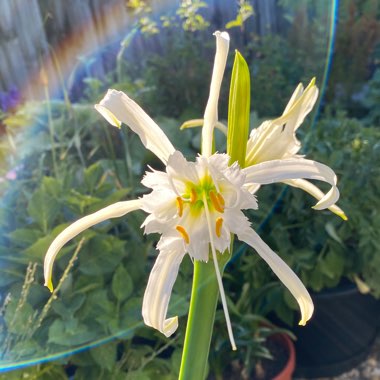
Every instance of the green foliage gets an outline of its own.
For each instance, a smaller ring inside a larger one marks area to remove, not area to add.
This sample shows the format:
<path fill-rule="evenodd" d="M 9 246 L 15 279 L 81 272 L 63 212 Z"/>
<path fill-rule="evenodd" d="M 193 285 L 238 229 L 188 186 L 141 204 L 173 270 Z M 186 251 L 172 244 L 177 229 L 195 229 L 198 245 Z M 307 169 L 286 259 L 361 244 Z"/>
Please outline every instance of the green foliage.
<path fill-rule="evenodd" d="M 203 1 L 199 0 L 182 0 L 176 13 L 180 18 L 182 22 L 182 26 L 185 31 L 189 31 L 193 32 L 206 29 L 210 25 L 199 12 L 200 9 L 207 7 L 207 3 Z"/>
<path fill-rule="evenodd" d="M 254 13 L 253 6 L 246 0 L 239 0 L 238 5 L 238 11 L 237 15 L 235 19 L 230 21 L 226 24 L 226 29 L 234 28 L 235 27 L 240 27 L 242 30 L 244 27 L 244 22 L 250 17 L 254 15 Z"/>
<path fill-rule="evenodd" d="M 290 187 L 281 189 L 281 185 L 261 188 L 258 193 L 259 209 L 254 215 L 256 227 L 261 226 L 260 235 L 295 271 L 310 290 L 318 292 L 324 289 L 336 286 L 343 281 L 364 281 L 374 296 L 380 297 L 379 272 L 380 253 L 379 248 L 379 239 L 380 221 L 377 211 L 380 206 L 380 195 L 379 191 L 380 171 L 378 167 L 380 132 L 377 126 L 366 126 L 358 120 L 348 118 L 341 112 L 334 116 L 328 113 L 316 126 L 308 141 L 309 151 L 307 157 L 326 164 L 334 169 L 338 176 L 338 184 L 341 195 L 339 205 L 346 213 L 349 219 L 344 221 L 328 211 L 314 211 L 309 208 L 316 202 L 308 194 Z M 258 311 L 264 314 L 275 311 L 280 318 L 289 323 L 293 323 L 294 314 L 290 309 L 298 309 L 288 291 L 275 282 L 275 278 L 265 264 L 250 254 L 246 252 L 237 268 L 247 283 L 253 284 L 255 296 L 250 298 L 249 302 L 255 303 Z M 269 214 L 275 204 L 274 214 Z"/>
<path fill-rule="evenodd" d="M 153 360 L 164 347 L 168 348 L 175 341 L 155 336 L 152 330 L 143 327 L 141 315 L 142 294 L 149 274 L 150 261 L 154 259 L 154 237 L 145 238 L 140 230 L 142 214 L 134 214 L 127 218 L 103 223 L 84 233 L 62 249 L 56 263 L 53 278 L 57 291 L 51 295 L 43 285 L 42 262 L 47 249 L 54 237 L 72 221 L 115 202 L 142 194 L 141 186 L 130 186 L 138 183 L 142 175 L 143 162 L 150 158 L 132 136 L 107 126 L 99 127 L 93 107 L 85 104 L 67 105 L 53 101 L 50 106 L 54 128 L 53 141 L 43 113 L 37 112 L 38 104 L 34 105 L 35 112 L 31 115 L 36 124 L 18 135 L 15 141 L 18 147 L 16 161 L 22 160 L 16 179 L 2 184 L 3 197 L 0 218 L 0 227 L 3 232 L 0 242 L 0 286 L 2 296 L 0 310 L 0 340 L 2 364 L 42 358 L 88 346 L 96 342 L 103 343 L 112 337 L 123 336 L 123 343 L 116 340 L 92 350 L 90 355 L 83 355 L 74 378 L 93 378 L 101 373 L 107 378 L 150 378 L 152 373 L 169 378 L 173 370 L 169 361 Z M 38 373 L 39 379 L 54 375 L 60 378 L 67 378 L 60 362 L 12 373 L 15 379 Z M 180 316 L 187 312 L 186 297 L 174 294 L 171 311 Z M 173 130 L 179 127 L 172 119 L 163 119 L 163 125 Z M 56 152 L 58 173 L 52 166 L 52 150 Z M 138 162 L 127 161 L 124 149 L 135 157 Z M 185 272 L 178 286 L 188 281 L 188 273 Z M 122 358 L 119 353 L 119 344 L 125 345 Z M 187 146 L 182 136 L 178 146 Z M 78 356 L 74 356 L 69 360 L 75 363 Z M 147 341 L 142 347 L 139 340 Z"/>
<path fill-rule="evenodd" d="M 360 114 L 361 110 L 360 104 L 355 98 L 360 91 L 362 91 L 364 85 L 371 73 L 371 69 L 376 63 L 377 57 L 373 55 L 376 47 L 380 42 L 380 3 L 376 0 L 364 0 L 359 2 L 354 0 L 340 2 L 333 66 L 332 66 L 330 82 L 333 84 L 330 88 L 326 96 L 329 104 L 335 104 L 337 107 L 342 106 L 349 111 L 352 116 Z"/>
<path fill-rule="evenodd" d="M 155 158 L 144 150 L 134 133 L 109 127 L 92 109 L 105 87 L 118 79 L 117 88 L 131 93 L 157 120 L 176 146 L 187 155 L 199 146 L 199 133 L 177 131 L 182 120 L 201 116 L 207 100 L 211 61 L 215 50 L 214 41 L 200 32 L 208 26 L 203 1 L 182 1 L 178 9 L 158 20 L 150 16 L 149 1 L 127 1 L 127 8 L 136 15 L 136 28 L 125 38 L 117 59 L 115 72 L 108 73 L 106 79 L 85 78 L 86 89 L 81 103 L 71 104 L 55 101 L 32 104 L 12 115 L 1 115 L 11 138 L 3 147 L 3 159 L 12 164 L 21 163 L 16 180 L 0 183 L 3 197 L 0 219 L 3 234 L 0 239 L 0 294 L 12 296 L 1 300 L 0 337 L 3 359 L 20 361 L 85 346 L 97 341 L 98 346 L 52 364 L 40 365 L 3 375 L 7 379 L 31 377 L 67 379 L 62 364 L 76 365 L 75 380 L 97 378 L 128 379 L 177 379 L 184 324 L 181 320 L 177 338 L 169 340 L 142 325 L 141 318 L 141 299 L 151 264 L 155 257 L 153 246 L 157 237 L 142 237 L 140 226 L 144 216 L 134 214 L 124 219 L 102 223 L 68 244 L 60 253 L 54 273 L 54 284 L 62 282 L 58 293 L 50 296 L 42 284 L 42 258 L 53 238 L 72 221 L 114 202 L 139 196 L 144 192 L 138 182 L 148 163 L 156 163 Z M 377 72 L 369 84 L 369 91 L 361 106 L 368 110 L 367 127 L 343 114 L 329 115 L 318 124 L 308 143 L 314 150 L 307 156 L 328 164 L 338 172 L 342 206 L 349 216 L 347 223 L 327 212 L 310 211 L 313 200 L 301 191 L 290 188 L 281 193 L 281 186 L 264 187 L 259 194 L 260 209 L 254 212 L 252 220 L 265 241 L 291 265 L 310 289 L 317 291 L 336 285 L 344 278 L 364 280 L 375 296 L 380 296 L 379 279 L 379 188 L 379 139 L 377 106 L 379 77 Z M 277 116 L 297 84 L 323 72 L 326 52 L 326 13 L 321 3 L 283 1 L 284 17 L 289 23 L 286 36 L 239 34 L 249 45 L 243 50 L 253 75 L 252 96 L 253 107 L 262 115 Z M 248 250 L 227 268 L 225 282 L 239 350 L 232 359 L 222 313 L 218 310 L 210 366 L 212 374 L 222 374 L 232 360 L 250 373 L 254 362 L 270 355 L 262 343 L 274 331 L 259 324 L 265 321 L 261 316 L 273 311 L 285 321 L 292 323 L 296 306 L 292 297 L 274 278 L 269 268 L 258 256 Z M 370 29 L 377 30 L 378 26 L 373 18 L 377 11 L 374 1 L 366 0 L 339 20 L 346 25 L 340 33 L 330 90 L 343 87 L 348 94 L 361 87 L 368 74 L 368 60 L 363 57 L 373 50 L 376 41 L 375 34 L 365 34 Z M 138 65 L 132 65 L 124 56 L 136 30 L 142 30 L 145 39 L 159 30 L 164 43 L 159 54 L 151 54 Z M 186 314 L 192 262 L 185 260 L 176 283 L 169 313 Z M 241 1 L 237 18 L 227 25 L 240 27 L 239 33 L 252 10 L 247 2 Z M 226 76 L 219 106 L 221 120 L 227 117 L 227 78 Z M 69 264 L 82 236 L 84 240 L 74 265 Z M 347 53 L 352 42 L 359 52 L 357 59 Z M 50 136 L 46 114 L 39 111 L 51 107 Z M 21 126 L 34 124 L 23 133 L 17 134 Z M 57 169 L 52 166 L 53 151 L 56 157 Z M 276 199 L 275 215 L 269 216 Z M 122 336 L 107 343 L 107 337 Z M 236 251 L 246 249 L 236 243 Z M 346 48 L 345 52 L 339 53 L 340 45 Z"/>
<path fill-rule="evenodd" d="M 379 108 L 380 102 L 380 68 L 378 68 L 374 73 L 372 78 L 368 82 L 368 90 L 366 96 L 362 99 L 361 103 L 368 111 L 367 116 L 366 114 L 365 121 L 370 124 L 380 125 L 380 106 Z"/>
<path fill-rule="evenodd" d="M 202 115 L 207 101 L 209 88 L 205 84 L 211 76 L 210 66 L 208 57 L 212 57 L 214 53 L 215 48 L 213 39 L 209 40 L 206 44 L 203 35 L 188 33 L 179 35 L 179 33 L 165 32 L 166 42 L 161 55 L 155 54 L 150 56 L 147 61 L 147 68 L 144 79 L 147 90 L 141 96 L 142 103 L 146 105 L 146 109 L 152 109 L 154 113 L 182 119 Z M 226 96 L 221 96 L 222 99 L 226 99 Z"/>

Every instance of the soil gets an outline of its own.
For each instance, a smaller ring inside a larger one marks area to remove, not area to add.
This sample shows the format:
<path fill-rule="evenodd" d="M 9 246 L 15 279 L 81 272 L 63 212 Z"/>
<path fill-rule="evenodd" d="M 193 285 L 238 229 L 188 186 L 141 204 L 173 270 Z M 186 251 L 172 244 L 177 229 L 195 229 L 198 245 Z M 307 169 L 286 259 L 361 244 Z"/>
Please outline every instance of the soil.
<path fill-rule="evenodd" d="M 256 373 L 250 377 L 250 380 L 270 380 L 274 378 L 285 366 L 289 357 L 289 354 L 286 348 L 276 342 L 277 341 L 269 340 L 265 344 L 274 359 L 264 359 L 259 362 L 256 366 Z"/>
<path fill-rule="evenodd" d="M 274 340 L 268 339 L 265 345 L 267 347 L 273 358 L 274 359 L 261 359 L 255 366 L 255 373 L 247 373 L 247 369 L 244 367 L 244 363 L 237 361 L 233 361 L 231 364 L 230 371 L 223 375 L 223 379 L 236 380 L 272 380 L 285 366 L 288 360 L 289 354 L 285 347 L 279 344 Z M 209 379 L 213 379 L 212 377 Z"/>

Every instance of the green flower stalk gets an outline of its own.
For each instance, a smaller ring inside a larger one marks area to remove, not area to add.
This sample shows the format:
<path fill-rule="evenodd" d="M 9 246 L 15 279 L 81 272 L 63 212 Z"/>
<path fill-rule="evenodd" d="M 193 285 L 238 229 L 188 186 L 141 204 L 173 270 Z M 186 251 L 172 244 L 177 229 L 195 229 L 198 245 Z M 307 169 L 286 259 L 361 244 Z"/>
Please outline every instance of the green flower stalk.
<path fill-rule="evenodd" d="M 218 124 L 218 100 L 229 48 L 229 35 L 225 32 L 215 32 L 217 46 L 208 102 L 205 111 L 202 132 L 202 149 L 195 161 L 188 161 L 172 144 L 161 128 L 147 115 L 143 109 L 122 91 L 110 90 L 95 108 L 108 122 L 119 128 L 122 122 L 138 134 L 144 146 L 158 157 L 165 167 L 164 171 L 149 170 L 140 182 L 152 191 L 138 199 L 116 203 L 74 222 L 56 237 L 49 248 L 44 261 L 45 284 L 52 291 L 52 273 L 54 260 L 62 246 L 83 231 L 107 219 L 124 216 L 133 211 L 141 210 L 148 214 L 142 226 L 146 234 L 158 233 L 162 236 L 157 244 L 158 255 L 150 274 L 143 299 L 142 314 L 145 324 L 158 330 L 169 338 L 178 328 L 178 316 L 167 316 L 172 289 L 184 256 L 188 254 L 194 263 L 194 281 L 180 374 L 181 379 L 203 379 L 205 375 L 217 301 L 220 296 L 232 349 L 236 349 L 232 326 L 229 315 L 222 280 L 223 269 L 230 256 L 231 243 L 235 237 L 254 249 L 267 263 L 299 303 L 301 314 L 300 324 L 304 325 L 312 316 L 314 307 L 310 295 L 300 280 L 289 267 L 255 232 L 243 211 L 247 209 L 258 209 L 256 197 L 250 190 L 253 183 L 259 185 L 296 179 L 312 179 L 327 182 L 332 188 L 317 204 L 320 209 L 329 207 L 337 201 L 339 194 L 336 185 L 337 180 L 334 172 L 323 164 L 302 158 L 292 159 L 278 159 L 248 166 L 245 154 L 241 154 L 239 144 L 247 139 L 249 103 L 249 76 L 247 66 L 239 53 L 235 61 L 231 90 L 228 147 L 228 154 L 213 153 L 213 141 L 214 129 Z"/>

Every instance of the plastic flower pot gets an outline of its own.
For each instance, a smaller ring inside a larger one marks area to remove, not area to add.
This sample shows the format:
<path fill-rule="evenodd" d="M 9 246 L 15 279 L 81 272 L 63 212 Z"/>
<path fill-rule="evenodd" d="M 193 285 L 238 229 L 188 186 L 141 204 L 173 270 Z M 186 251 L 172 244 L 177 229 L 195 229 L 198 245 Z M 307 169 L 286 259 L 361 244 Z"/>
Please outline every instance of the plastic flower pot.
<path fill-rule="evenodd" d="M 353 368 L 366 358 L 375 339 L 380 325 L 380 302 L 370 295 L 364 295 L 359 292 L 354 284 L 346 283 L 335 288 L 326 290 L 316 294 L 312 295 L 315 305 L 315 314 L 305 327 L 293 327 L 293 331 L 297 338 L 295 343 L 297 359 L 296 376 L 311 378 L 336 376 Z"/>

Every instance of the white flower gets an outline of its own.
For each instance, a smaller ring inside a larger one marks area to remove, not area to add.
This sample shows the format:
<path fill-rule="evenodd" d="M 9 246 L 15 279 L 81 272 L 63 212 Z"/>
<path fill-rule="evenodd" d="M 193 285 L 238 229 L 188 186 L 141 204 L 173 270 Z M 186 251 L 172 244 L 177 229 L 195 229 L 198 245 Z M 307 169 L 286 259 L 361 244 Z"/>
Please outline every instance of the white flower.
<path fill-rule="evenodd" d="M 303 160 L 303 156 L 297 155 L 302 145 L 296 137 L 296 132 L 299 127 L 312 109 L 318 97 L 318 89 L 313 78 L 305 90 L 301 82 L 293 93 L 282 115 L 276 119 L 265 121 L 257 128 L 252 130 L 247 143 L 247 147 L 245 165 L 250 166 L 273 160 L 293 160 L 296 165 L 298 161 Z M 318 187 L 303 178 L 294 179 L 282 181 L 289 185 L 302 189 L 320 201 L 326 196 Z M 345 220 L 348 219 L 342 209 L 334 204 L 328 207 L 333 212 Z M 255 193 L 259 188 L 260 184 L 251 184 L 249 188 L 251 192 Z M 318 209 L 324 208 L 323 202 L 320 202 L 313 208 Z M 339 194 L 334 195 L 338 198 Z"/>
<path fill-rule="evenodd" d="M 297 300 L 301 311 L 301 324 L 305 324 L 313 312 L 313 303 L 305 287 L 293 272 L 260 238 L 252 228 L 242 210 L 257 208 L 256 198 L 246 189 L 250 183 L 263 184 L 302 178 L 322 180 L 330 184 L 333 189 L 317 204 L 322 208 L 331 206 L 337 199 L 336 177 L 333 171 L 324 165 L 312 161 L 301 159 L 296 163 L 291 159 L 269 161 L 242 169 L 236 163 L 229 166 L 229 157 L 225 154 L 212 153 L 212 137 L 217 118 L 217 105 L 221 81 L 228 53 L 229 37 L 227 33 L 216 32 L 217 50 L 208 103 L 206 107 L 202 146 L 203 154 L 198 156 L 195 162 L 189 162 L 175 149 L 159 126 L 132 100 L 120 91 L 110 90 L 96 108 L 111 124 L 118 126 L 123 122 L 139 135 L 143 144 L 157 156 L 166 166 L 165 171 L 149 171 L 141 182 L 153 191 L 140 199 L 117 203 L 79 220 L 62 232 L 52 243 L 45 257 L 45 284 L 51 288 L 52 265 L 57 253 L 65 243 L 89 227 L 109 218 L 119 217 L 137 209 L 145 211 L 148 215 L 143 225 L 147 234 L 157 232 L 162 235 L 157 245 L 159 254 L 150 275 L 144 297 L 142 311 L 144 322 L 169 336 L 178 328 L 177 316 L 166 318 L 173 285 L 176 279 L 180 264 L 185 254 L 189 254 L 192 260 L 213 261 L 215 268 L 232 348 L 236 348 L 234 341 L 218 264 L 218 256 L 230 248 L 232 233 L 253 248 L 268 264 Z"/>

